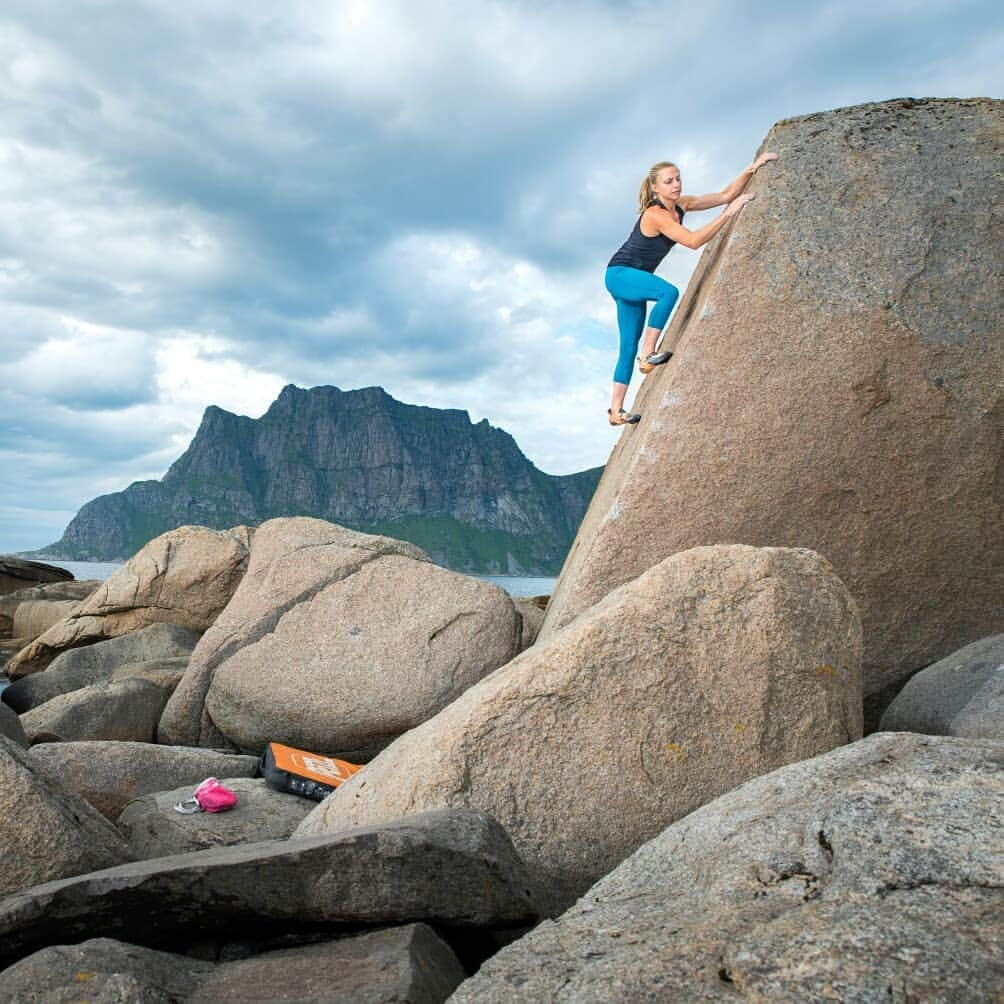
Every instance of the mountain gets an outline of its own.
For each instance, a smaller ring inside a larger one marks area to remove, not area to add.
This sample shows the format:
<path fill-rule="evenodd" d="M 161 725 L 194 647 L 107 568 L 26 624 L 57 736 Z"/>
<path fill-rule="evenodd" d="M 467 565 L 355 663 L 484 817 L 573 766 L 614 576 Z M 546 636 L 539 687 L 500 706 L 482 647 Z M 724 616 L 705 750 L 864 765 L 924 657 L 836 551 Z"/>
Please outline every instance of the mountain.
<path fill-rule="evenodd" d="M 377 386 L 348 392 L 328 385 L 305 390 L 289 384 L 260 419 L 250 419 L 210 405 L 189 448 L 159 481 L 136 482 L 121 492 L 98 497 L 82 507 L 58 541 L 43 552 L 67 560 L 115 560 L 130 556 L 156 535 L 180 525 L 199 524 L 215 528 L 257 524 L 274 516 L 316 516 L 358 530 L 389 535 L 415 542 L 440 563 L 459 570 L 506 574 L 557 574 L 598 481 L 601 467 L 562 477 L 541 473 L 522 453 L 512 437 L 484 420 L 472 425 L 467 412 L 403 404 Z"/>

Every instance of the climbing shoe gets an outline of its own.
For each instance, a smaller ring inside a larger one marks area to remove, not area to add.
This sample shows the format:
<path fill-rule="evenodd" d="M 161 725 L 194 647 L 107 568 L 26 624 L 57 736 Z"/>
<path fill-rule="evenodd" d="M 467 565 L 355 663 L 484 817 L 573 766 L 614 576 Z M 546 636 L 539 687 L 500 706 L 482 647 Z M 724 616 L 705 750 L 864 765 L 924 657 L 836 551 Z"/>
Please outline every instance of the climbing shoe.
<path fill-rule="evenodd" d="M 650 354 L 643 358 L 639 356 L 637 359 L 640 372 L 647 374 L 652 371 L 655 367 L 667 363 L 674 353 L 667 351 L 663 352 Z"/>
<path fill-rule="evenodd" d="M 636 424 L 640 421 L 641 415 L 634 413 L 630 413 L 621 408 L 616 414 L 612 410 L 608 410 L 608 418 L 610 426 L 619 426 Z"/>

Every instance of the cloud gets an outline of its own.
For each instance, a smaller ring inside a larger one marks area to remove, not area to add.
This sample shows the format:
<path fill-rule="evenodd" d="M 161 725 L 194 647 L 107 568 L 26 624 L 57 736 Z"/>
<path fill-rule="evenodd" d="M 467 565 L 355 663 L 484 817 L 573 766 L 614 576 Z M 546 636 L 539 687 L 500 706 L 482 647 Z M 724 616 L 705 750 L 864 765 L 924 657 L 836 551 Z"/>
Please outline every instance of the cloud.
<path fill-rule="evenodd" d="M 982 0 L 746 4 L 716 0 L 684 13 L 678 4 L 496 0 L 471 6 L 445 0 L 319 3 L 186 5 L 157 0 L 87 2 L 72 18 L 57 0 L 8 0 L 0 17 L 0 120 L 6 141 L 0 151 L 0 428 L 10 475 L 0 493 L 0 507 L 20 515 L 0 524 L 0 550 L 25 512 L 62 513 L 139 477 L 159 476 L 184 448 L 207 404 L 259 415 L 281 384 L 382 385 L 401 399 L 443 407 L 463 407 L 509 430 L 539 466 L 557 473 L 602 463 L 616 434 L 603 425 L 615 342 L 612 304 L 602 288 L 603 266 L 633 224 L 637 186 L 648 164 L 668 157 L 680 163 L 687 191 L 717 190 L 744 166 L 774 120 L 853 103 L 906 95 L 1001 94 L 1004 36 L 996 6 Z M 699 255 L 676 247 L 660 273 L 683 287 Z"/>
<path fill-rule="evenodd" d="M 149 339 L 140 332 L 115 330 L 63 317 L 63 337 L 48 338 L 33 346 L 15 361 L 0 366 L 0 382 L 47 402 L 84 410 L 111 410 L 128 407 L 150 399 L 153 392 L 153 349 Z"/>

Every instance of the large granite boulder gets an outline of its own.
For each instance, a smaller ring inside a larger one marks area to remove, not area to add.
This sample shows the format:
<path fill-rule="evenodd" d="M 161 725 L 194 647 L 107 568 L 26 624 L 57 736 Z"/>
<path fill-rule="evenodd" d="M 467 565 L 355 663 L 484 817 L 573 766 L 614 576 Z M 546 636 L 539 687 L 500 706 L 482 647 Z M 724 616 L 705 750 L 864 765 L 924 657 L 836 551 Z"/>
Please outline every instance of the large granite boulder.
<path fill-rule="evenodd" d="M 4 595 L 45 583 L 73 580 L 74 576 L 67 569 L 39 562 L 20 558 L 10 555 L 0 555 L 0 595 Z"/>
<path fill-rule="evenodd" d="M 51 784 L 35 771 L 29 752 L 0 735 L 0 859 L 4 860 L 0 874 L 0 895 L 6 895 L 36 884 L 113 866 L 131 859 L 131 853 L 114 826 L 82 799 Z"/>
<path fill-rule="evenodd" d="M 325 942 L 263 953 L 252 958 L 215 964 L 172 953 L 153 950 L 105 938 L 92 939 L 77 945 L 61 945 L 42 949 L 0 973 L 0 999 L 12 1001 L 68 1001 L 118 1002 L 129 1001 L 219 1004 L 223 1002 L 278 1001 L 367 1004 L 441 1004 L 464 978 L 463 967 L 449 946 L 426 924 L 411 924 Z"/>
<path fill-rule="evenodd" d="M 71 579 L 24 588 L 4 595 L 0 595 L 0 638 L 5 638 L 14 634 L 14 614 L 22 603 L 42 600 L 47 601 L 82 601 L 102 585 L 100 580 L 75 580 Z"/>
<path fill-rule="evenodd" d="M 1001 443 L 1004 439 L 1004 359 L 999 284 L 987 279 L 1004 271 L 1004 247 L 994 207 L 1004 198 L 999 156 L 1004 102 L 975 100 L 894 100 L 782 121 L 769 132 L 763 147 L 781 155 L 749 183 L 757 199 L 706 248 L 665 339 L 677 355 L 646 378 L 635 401 L 642 423 L 621 434 L 551 599 L 541 638 L 554 633 L 611 591 L 669 555 L 696 545 L 726 542 L 811 548 L 828 557 L 858 603 L 865 628 L 864 689 L 873 716 L 912 672 L 987 634 L 1004 630 L 1004 526 Z"/>
<path fill-rule="evenodd" d="M 30 742 L 104 740 L 155 742 L 158 722 L 170 693 L 155 682 L 131 677 L 97 684 L 57 696 L 21 715 L 21 723 Z"/>
<path fill-rule="evenodd" d="M 881 717 L 882 731 L 904 731 L 976 738 L 1004 739 L 1004 633 L 972 643 L 913 676 Z"/>
<path fill-rule="evenodd" d="M 109 868 L 73 879 L 49 882 L 0 901 L 0 961 L 12 962 L 40 948 L 88 936 L 129 937 L 130 941 L 154 947 L 172 939 L 263 937 L 331 926 L 337 929 L 421 922 L 468 932 L 524 927 L 536 920 L 537 912 L 528 874 L 506 835 L 494 820 L 468 809 L 424 814 L 377 826 L 303 840 L 280 840 L 200 851 Z"/>
<path fill-rule="evenodd" d="M 287 838 L 316 804 L 300 796 L 270 789 L 262 778 L 221 778 L 221 782 L 238 796 L 238 804 L 231 810 L 220 813 L 198 813 L 186 815 L 175 812 L 174 805 L 191 796 L 196 784 L 145 795 L 128 802 L 115 823 L 137 859 L 155 858 L 215 847 Z"/>
<path fill-rule="evenodd" d="M 229 605 L 197 645 L 186 676 L 167 707 L 158 732 L 162 742 L 215 746 L 228 742 L 245 751 L 261 753 L 270 739 L 351 759 L 367 759 L 404 732 L 435 714 L 485 675 L 509 660 L 517 651 L 521 624 L 510 599 L 499 587 L 434 566 L 413 544 L 359 533 L 320 520 L 295 518 L 270 520 L 256 530 L 247 576 Z"/>
<path fill-rule="evenodd" d="M 161 535 L 148 543 L 108 579 L 67 618 L 52 627 L 10 660 L 5 671 L 12 679 L 45 669 L 61 652 L 132 632 L 153 623 L 168 622 L 199 632 L 205 631 L 231 598 L 246 569 L 251 533 L 246 526 L 220 532 L 199 526 L 185 526 Z"/>
<path fill-rule="evenodd" d="M 1004 805 L 1004 744 L 977 740 L 881 734 L 749 782 L 669 827 L 594 887 L 559 920 L 545 923 L 495 956 L 450 999 L 453 1004 L 500 1004 L 515 1001 L 797 1001 L 996 1001 L 1004 984 L 1004 892 L 1002 884 Z"/>
<path fill-rule="evenodd" d="M 41 742 L 30 749 L 29 758 L 36 773 L 52 784 L 76 793 L 109 819 L 115 820 L 128 801 L 153 793 L 184 786 L 194 787 L 207 777 L 254 777 L 260 761 L 257 757 L 224 753 L 200 748 L 175 747 L 123 741 Z"/>
<path fill-rule="evenodd" d="M 545 644 L 539 643 L 470 690 L 430 721 L 408 733 L 320 804 L 296 831 L 304 836 L 446 806 L 473 806 L 500 820 L 546 893 L 548 910 L 557 912 L 667 824 L 747 779 L 854 740 L 861 735 L 860 620 L 848 592 L 822 557 L 808 551 L 735 547 L 698 548 L 671 557 L 619 589 Z"/>
<path fill-rule="evenodd" d="M 35 673 L 17 680 L 3 691 L 2 699 L 20 714 L 59 695 L 110 679 L 126 665 L 190 656 L 201 634 L 178 625 L 161 622 L 109 640 L 64 652 L 53 660 L 43 673 Z"/>

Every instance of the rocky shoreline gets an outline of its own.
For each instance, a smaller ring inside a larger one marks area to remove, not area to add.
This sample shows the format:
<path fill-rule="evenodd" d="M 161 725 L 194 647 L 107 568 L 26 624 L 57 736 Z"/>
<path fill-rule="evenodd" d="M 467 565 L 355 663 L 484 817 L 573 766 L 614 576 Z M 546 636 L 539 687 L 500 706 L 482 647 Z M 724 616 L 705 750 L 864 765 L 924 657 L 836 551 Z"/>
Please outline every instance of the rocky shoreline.
<path fill-rule="evenodd" d="M 894 262 L 856 290 L 890 399 L 842 412 L 853 451 L 877 454 L 855 469 L 845 456 L 808 465 L 804 439 L 751 434 L 740 454 L 747 477 L 765 454 L 781 473 L 739 492 L 729 443 L 681 460 L 662 411 L 689 401 L 689 371 L 723 388 L 731 363 L 717 357 L 726 333 L 746 351 L 718 276 L 726 269 L 788 305 L 848 267 L 846 230 L 817 219 L 810 241 L 830 255 L 791 272 L 801 252 L 764 236 L 794 221 L 780 180 L 775 206 L 714 243 L 676 320 L 689 340 L 647 387 L 646 423 L 624 433 L 547 609 L 437 565 L 416 545 L 302 516 L 221 530 L 185 525 L 151 540 L 104 583 L 55 582 L 42 566 L 0 559 L 16 590 L 0 598 L 0 632 L 12 650 L 0 710 L 0 846 L 8 866 L 0 878 L 0 1000 L 607 1001 L 997 1001 L 1004 990 L 1004 570 L 999 482 L 986 476 L 988 429 L 1003 414 L 1001 397 L 972 406 L 970 391 L 1001 386 L 1001 340 L 982 326 L 983 286 L 961 279 L 947 313 L 932 301 L 922 321 Z M 890 177 L 926 183 L 931 166 L 916 136 L 977 151 L 1004 119 L 1000 102 L 891 102 L 779 124 L 791 159 L 823 147 L 834 156 L 811 177 L 836 197 L 867 162 L 869 180 L 855 196 L 876 216 Z M 319 804 L 267 786 L 258 762 L 270 741 L 363 764 Z M 922 411 L 906 433 L 880 409 L 924 375 L 965 363 L 966 381 L 946 380 L 938 415 Z M 817 412 L 835 409 L 858 372 L 826 356 L 832 394 L 809 372 L 776 402 L 778 415 L 794 415 L 813 394 Z M 238 794 L 230 812 L 179 814 L 173 806 L 211 775 Z M 970 445 L 949 473 L 957 522 L 947 521 L 939 473 L 913 460 L 952 452 L 961 440 Z M 902 470 L 921 470 L 926 492 L 904 499 Z M 977 159 L 958 167 L 960 192 L 987 167 Z M 786 342 L 794 356 L 818 330 L 807 323 Z M 905 184 L 894 210 L 912 211 L 916 187 Z M 718 405 L 724 415 L 739 399 L 725 386 Z M 791 539 L 792 526 L 819 540 L 812 548 Z M 673 498 L 674 530 L 656 533 Z M 906 532 L 927 557 L 901 553 Z M 975 252 L 954 265 L 980 273 Z M 828 463 L 846 490 L 834 496 Z M 754 302 L 746 319 L 769 320 Z M 897 468 L 884 482 L 873 466 Z"/>
<path fill-rule="evenodd" d="M 953 682 L 941 736 L 882 733 L 861 740 L 862 634 L 857 606 L 828 563 L 808 550 L 727 546 L 699 548 L 670 557 L 613 593 L 547 642 L 533 643 L 544 613 L 536 603 L 515 603 L 498 588 L 433 566 L 414 546 L 293 517 L 224 533 L 188 526 L 158 538 L 13 658 L 0 716 L 7 869 L 0 884 L 0 1000 L 67 988 L 70 972 L 88 974 L 88 993 L 126 986 L 122 999 L 279 999 L 297 979 L 301 999 L 432 1000 L 642 999 L 658 984 L 671 996 L 731 999 L 738 984 L 780 999 L 799 998 L 825 977 L 859 925 L 880 925 L 875 947 L 839 972 L 844 999 L 869 999 L 891 980 L 925 993 L 948 993 L 962 977 L 947 961 L 966 953 L 985 975 L 966 985 L 982 993 L 1000 982 L 1000 939 L 986 937 L 999 906 L 1004 739 L 999 712 L 1004 670 L 1004 636 L 984 640 L 918 675 L 886 714 L 895 729 L 915 729 Z M 260 753 L 271 738 L 370 762 L 320 804 L 268 788 L 258 774 Z M 239 797 L 230 813 L 178 816 L 173 807 L 207 776 L 219 776 Z M 923 942 L 925 963 L 906 972 L 896 956 L 903 937 Z M 902 933 L 888 934 L 881 919 L 894 889 Z M 790 926 L 807 947 L 796 960 L 783 932 Z M 658 950 L 668 924 L 674 932 L 672 958 Z M 227 997 L 231 983 L 252 996 Z M 265 983 L 248 991 L 249 971 Z"/>

